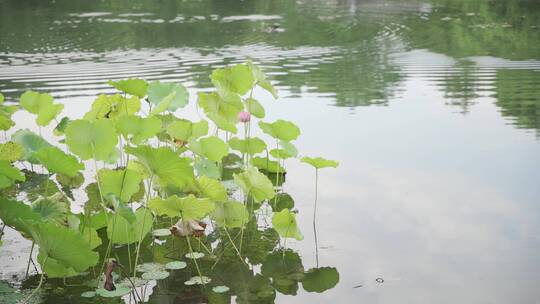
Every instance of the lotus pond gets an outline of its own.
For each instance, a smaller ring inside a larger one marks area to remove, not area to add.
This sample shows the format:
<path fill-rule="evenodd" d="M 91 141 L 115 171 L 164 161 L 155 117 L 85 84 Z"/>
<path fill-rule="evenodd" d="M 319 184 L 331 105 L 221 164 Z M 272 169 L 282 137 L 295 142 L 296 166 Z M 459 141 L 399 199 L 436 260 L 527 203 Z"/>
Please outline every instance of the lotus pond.
<path fill-rule="evenodd" d="M 86 1 L 78 0 L 0 1 L 0 303 L 486 303 L 537 303 L 540 277 L 540 187 L 540 4 L 532 0 L 449 0 L 227 1 L 131 0 Z"/>

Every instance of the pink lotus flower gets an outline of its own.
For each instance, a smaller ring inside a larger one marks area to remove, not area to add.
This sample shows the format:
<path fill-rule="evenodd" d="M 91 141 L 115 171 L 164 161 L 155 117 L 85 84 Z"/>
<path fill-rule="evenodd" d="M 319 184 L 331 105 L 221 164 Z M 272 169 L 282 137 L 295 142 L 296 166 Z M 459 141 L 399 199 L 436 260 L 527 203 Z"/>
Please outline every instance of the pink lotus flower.
<path fill-rule="evenodd" d="M 238 120 L 241 122 L 245 123 L 250 121 L 250 113 L 245 111 L 243 111 L 238 114 Z"/>

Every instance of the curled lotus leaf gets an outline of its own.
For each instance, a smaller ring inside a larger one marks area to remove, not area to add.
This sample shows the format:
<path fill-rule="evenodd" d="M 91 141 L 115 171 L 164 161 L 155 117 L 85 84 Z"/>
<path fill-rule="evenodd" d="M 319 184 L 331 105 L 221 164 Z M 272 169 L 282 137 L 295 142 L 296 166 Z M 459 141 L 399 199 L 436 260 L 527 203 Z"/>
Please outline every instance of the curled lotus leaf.
<path fill-rule="evenodd" d="M 317 169 L 320 169 L 330 167 L 336 168 L 339 164 L 337 161 L 329 160 L 319 157 L 312 158 L 310 157 L 304 157 L 300 159 L 302 160 L 301 161 L 310 165 Z"/>
<path fill-rule="evenodd" d="M 148 83 L 141 79 L 135 78 L 126 79 L 117 81 L 108 80 L 108 84 L 123 92 L 143 98 L 146 95 L 148 87 Z"/>

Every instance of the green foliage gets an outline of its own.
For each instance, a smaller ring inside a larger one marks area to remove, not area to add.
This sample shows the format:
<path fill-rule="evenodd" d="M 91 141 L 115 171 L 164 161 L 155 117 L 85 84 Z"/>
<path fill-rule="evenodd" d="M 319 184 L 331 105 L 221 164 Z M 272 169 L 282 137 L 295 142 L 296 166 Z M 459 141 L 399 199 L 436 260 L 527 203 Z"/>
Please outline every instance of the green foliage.
<path fill-rule="evenodd" d="M 215 206 L 213 202 L 206 198 L 196 198 L 195 196 L 191 195 L 184 197 L 179 197 L 174 195 L 166 199 L 156 198 L 151 200 L 148 205 L 150 209 L 151 209 L 159 215 L 171 217 L 180 217 L 184 220 L 197 219 L 201 219 L 214 210 Z"/>
<path fill-rule="evenodd" d="M 40 162 L 32 155 L 36 152 L 43 148 L 51 147 L 51 145 L 44 139 L 40 136 L 26 129 L 22 129 L 24 130 L 19 130 L 12 135 L 12 141 L 19 144 L 23 147 L 24 151 L 23 159 L 28 161 L 31 163 L 36 164 Z"/>
<path fill-rule="evenodd" d="M 15 183 L 17 181 L 25 181 L 25 176 L 21 173 L 19 169 L 12 167 L 10 162 L 5 160 L 0 160 L 0 189 L 8 187 Z"/>
<path fill-rule="evenodd" d="M 184 141 L 184 142 L 195 139 L 208 134 L 208 123 L 204 120 L 194 123 L 186 119 L 178 119 L 167 126 L 166 131 L 173 139 Z"/>
<path fill-rule="evenodd" d="M 69 124 L 65 131 L 67 145 L 71 151 L 82 159 L 87 160 L 92 158 L 109 162 L 116 157 L 113 156 L 116 151 L 116 147 L 118 139 L 114 125 L 110 120 L 101 119 L 92 122 L 85 120 L 75 120 L 69 123 Z"/>
<path fill-rule="evenodd" d="M 246 139 L 241 139 L 234 137 L 230 139 L 228 143 L 231 148 L 240 152 L 244 154 L 248 154 L 252 155 L 263 152 L 267 147 L 265 142 L 259 138 L 254 137 Z"/>
<path fill-rule="evenodd" d="M 302 157 L 301 161 L 310 165 L 317 169 L 325 168 L 330 167 L 336 168 L 337 167 L 339 163 L 337 161 L 329 160 L 319 157 L 314 158 L 308 157 Z"/>
<path fill-rule="evenodd" d="M 210 160 L 215 162 L 219 162 L 224 157 L 228 154 L 228 146 L 223 140 L 216 136 L 209 136 L 189 143 L 189 148 L 194 152 L 200 156 L 204 157 Z"/>
<path fill-rule="evenodd" d="M 239 202 L 235 201 L 230 201 L 226 202 L 220 202 L 216 203 L 216 207 L 213 213 L 212 212 L 212 217 L 216 222 L 219 226 L 223 227 L 232 228 L 239 228 L 244 226 L 249 220 L 249 213 L 245 205 Z"/>
<path fill-rule="evenodd" d="M 225 188 L 221 182 L 217 180 L 210 178 L 206 176 L 202 176 L 197 179 L 196 183 L 196 187 L 198 191 L 201 195 L 210 199 L 213 201 L 226 201 L 228 196 Z"/>
<path fill-rule="evenodd" d="M 23 157 L 24 149 L 20 144 L 12 142 L 8 142 L 0 144 L 0 160 L 5 160 L 11 162 L 17 161 Z"/>
<path fill-rule="evenodd" d="M 137 116 L 133 116 L 123 116 L 119 118 L 116 124 L 116 128 L 118 132 L 124 136 L 124 138 L 129 139 L 134 144 L 140 144 L 156 135 L 161 131 L 162 123 L 160 119 L 154 116 L 144 118 Z"/>
<path fill-rule="evenodd" d="M 332 288 L 336 286 L 339 281 L 339 274 L 336 268 L 330 267 L 322 267 L 320 268 L 314 268 L 309 270 L 305 273 L 305 277 L 303 278 L 302 283 L 304 290 L 311 292 L 315 292 L 320 293 Z"/>
<path fill-rule="evenodd" d="M 264 174 L 260 173 L 257 169 L 253 167 L 248 167 L 244 172 L 234 175 L 234 180 L 237 185 L 242 189 L 245 195 L 251 195 L 256 202 L 260 202 L 266 199 L 270 199 L 274 197 L 275 193 L 273 185 L 271 181 Z"/>
<path fill-rule="evenodd" d="M 293 238 L 298 240 L 302 240 L 303 236 L 300 231 L 297 225 L 296 219 L 296 215 L 287 209 L 284 209 L 279 212 L 274 213 L 272 220 L 273 227 L 282 237 L 287 238 Z"/>
<path fill-rule="evenodd" d="M 143 98 L 147 94 L 148 85 L 145 81 L 140 79 L 134 78 L 135 79 L 130 79 L 117 81 L 113 81 L 109 80 L 108 84 L 123 92 Z"/>
<path fill-rule="evenodd" d="M 128 115 L 133 115 L 139 111 L 141 106 L 140 99 L 136 96 L 132 96 L 127 98 L 119 94 L 111 95 L 106 95 L 102 94 L 94 101 L 92 105 L 91 110 L 84 115 L 85 120 L 93 121 L 101 119 L 116 119 L 116 118 Z"/>
<path fill-rule="evenodd" d="M 149 209 L 144 208 L 140 208 L 135 211 L 135 219 L 131 222 L 128 220 L 121 214 L 116 213 L 109 217 L 107 224 L 107 235 L 112 242 L 116 244 L 129 244 L 138 242 L 142 239 L 151 231 L 153 220 L 153 216 Z"/>
<path fill-rule="evenodd" d="M 189 99 L 189 95 L 187 90 L 184 86 L 180 84 L 170 83 L 162 83 L 158 81 L 154 81 L 149 84 L 148 89 L 148 98 L 150 102 L 155 105 L 159 104 L 167 97 L 172 93 L 174 94 L 168 105 L 166 109 L 170 111 L 174 111 L 187 105 Z"/>
<path fill-rule="evenodd" d="M 51 120 L 55 119 L 58 114 L 63 110 L 64 106 L 63 104 L 53 104 L 53 97 L 50 95 L 45 93 L 41 94 L 36 92 L 30 91 L 26 91 L 20 98 L 20 104 L 22 108 L 33 114 L 37 114 L 36 123 L 40 126 L 47 126 Z"/>
<path fill-rule="evenodd" d="M 69 177 L 73 177 L 77 175 L 79 171 L 84 169 L 84 165 L 79 162 L 77 158 L 64 152 L 56 147 L 47 147 L 41 149 L 32 155 L 51 173 L 59 173 L 65 175 Z"/>
<path fill-rule="evenodd" d="M 251 161 L 253 166 L 270 173 L 285 173 L 286 169 L 277 162 L 265 157 L 253 157 Z"/>
<path fill-rule="evenodd" d="M 274 138 L 285 141 L 291 141 L 297 139 L 300 134 L 300 130 L 294 123 L 280 119 L 272 123 L 259 122 L 259 126 L 263 132 L 269 135 Z"/>
<path fill-rule="evenodd" d="M 110 194 L 112 194 L 123 202 L 128 202 L 131 200 L 132 196 L 139 192 L 142 179 L 141 175 L 136 171 L 128 169 L 119 169 L 115 170 L 103 169 L 98 172 L 102 195 L 105 199 Z"/>

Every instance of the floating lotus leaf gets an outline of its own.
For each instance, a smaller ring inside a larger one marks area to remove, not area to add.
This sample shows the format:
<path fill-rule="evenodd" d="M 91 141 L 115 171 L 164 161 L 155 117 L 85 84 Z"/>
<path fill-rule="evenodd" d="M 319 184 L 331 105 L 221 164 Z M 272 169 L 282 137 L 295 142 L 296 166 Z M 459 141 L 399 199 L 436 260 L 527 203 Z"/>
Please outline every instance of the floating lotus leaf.
<path fill-rule="evenodd" d="M 228 147 L 226 143 L 217 136 L 209 136 L 189 143 L 189 149 L 201 156 L 205 157 L 214 162 L 219 162 L 224 157 L 228 154 Z"/>
<path fill-rule="evenodd" d="M 23 159 L 28 161 L 33 164 L 37 164 L 40 162 L 32 155 L 36 152 L 43 148 L 50 147 L 53 146 L 40 136 L 34 133 L 27 129 L 22 129 L 14 133 L 11 138 L 13 142 L 20 144 L 24 148 L 24 152 Z"/>
<path fill-rule="evenodd" d="M 181 198 L 175 195 L 173 195 L 166 199 L 158 198 L 151 199 L 148 204 L 149 208 L 153 210 L 157 214 L 163 216 L 176 217 L 180 217 L 184 220 L 197 219 L 202 219 L 215 209 L 215 204 L 206 198 L 197 198 L 193 195 L 186 196 Z"/>
<path fill-rule="evenodd" d="M 20 98 L 20 104 L 22 108 L 33 114 L 37 115 L 36 123 L 40 126 L 46 126 L 63 110 L 64 106 L 63 104 L 53 104 L 53 97 L 50 95 L 45 93 L 41 94 L 36 92 L 30 91 L 26 91 Z"/>
<path fill-rule="evenodd" d="M 145 273 L 148 272 L 156 272 L 163 271 L 165 270 L 165 266 L 163 264 L 155 263 L 144 263 L 136 266 L 136 271 Z"/>
<path fill-rule="evenodd" d="M 216 207 L 213 213 L 212 212 L 212 217 L 220 227 L 233 228 L 239 228 L 244 226 L 249 220 L 249 213 L 245 205 L 239 202 L 235 201 L 229 201 L 224 203 L 220 202 L 216 203 Z"/>
<path fill-rule="evenodd" d="M 212 291 L 216 293 L 224 293 L 229 291 L 230 289 L 229 287 L 222 285 L 218 286 L 216 286 L 212 288 Z"/>
<path fill-rule="evenodd" d="M 256 117 L 261 119 L 265 117 L 265 110 L 264 108 L 256 99 L 252 98 L 248 98 L 246 101 L 246 110 L 252 115 Z"/>
<path fill-rule="evenodd" d="M 0 160 L 5 160 L 11 162 L 17 161 L 18 160 L 22 158 L 24 153 L 24 149 L 23 146 L 17 143 L 13 142 L 10 142 L 12 141 L 0 144 Z"/>
<path fill-rule="evenodd" d="M 39 223 L 30 225 L 30 231 L 34 240 L 39 246 L 38 260 L 44 272 L 51 278 L 72 276 L 82 272 L 97 264 L 99 255 L 91 250 L 90 246 L 82 239 L 79 233 L 68 228 L 57 226 L 52 223 Z"/>
<path fill-rule="evenodd" d="M 320 293 L 330 289 L 336 286 L 339 281 L 339 274 L 336 268 L 330 267 L 323 267 L 319 268 L 314 268 L 307 271 L 303 280 L 302 281 L 303 289 L 309 292 L 315 292 Z"/>
<path fill-rule="evenodd" d="M 94 291 L 88 291 L 81 293 L 81 297 L 86 298 L 92 298 L 96 296 L 96 292 Z"/>
<path fill-rule="evenodd" d="M 207 284 L 211 282 L 211 280 L 209 277 L 203 276 L 196 276 L 191 278 L 183 284 L 188 285 L 203 285 Z"/>
<path fill-rule="evenodd" d="M 135 213 L 135 220 L 131 223 L 124 217 L 120 214 L 115 214 L 109 217 L 107 225 L 107 235 L 112 242 L 116 244 L 128 244 L 138 242 L 151 231 L 153 219 L 151 211 L 145 208 L 139 208 Z"/>
<path fill-rule="evenodd" d="M 300 231 L 297 225 L 296 219 L 296 215 L 287 209 L 283 209 L 283 210 L 274 214 L 272 218 L 272 224 L 274 229 L 279 233 L 281 237 L 288 238 L 293 238 L 298 240 L 302 240 L 303 236 Z"/>
<path fill-rule="evenodd" d="M 104 198 L 111 194 L 119 198 L 123 202 L 129 202 L 134 194 L 139 192 L 140 185 L 142 178 L 139 172 L 129 169 L 119 169 L 115 170 L 107 169 L 101 169 L 98 174 L 102 194 Z"/>
<path fill-rule="evenodd" d="M 176 270 L 183 269 L 187 267 L 187 265 L 185 262 L 181 261 L 172 261 L 174 262 L 170 262 L 166 264 L 165 263 L 165 268 L 169 270 Z"/>
<path fill-rule="evenodd" d="M 90 111 L 85 114 L 83 118 L 86 120 L 93 121 L 101 119 L 114 119 L 123 116 L 136 114 L 140 109 L 141 105 L 140 100 L 137 96 L 132 96 L 127 98 L 119 94 L 112 95 L 108 95 L 102 94 L 97 97 L 93 103 Z"/>
<path fill-rule="evenodd" d="M 134 78 L 130 79 L 116 81 L 108 80 L 108 84 L 123 92 L 143 98 L 146 95 L 148 87 L 148 83 L 141 79 Z"/>
<path fill-rule="evenodd" d="M 127 287 L 133 288 L 133 286 L 137 288 L 138 287 L 142 287 L 148 284 L 148 280 L 143 279 L 138 277 L 133 277 L 127 278 L 127 277 L 123 279 L 120 284 Z"/>
<path fill-rule="evenodd" d="M 152 235 L 158 237 L 162 237 L 171 235 L 171 233 L 169 229 L 155 229 L 152 233 Z"/>
<path fill-rule="evenodd" d="M 9 187 L 17 181 L 25 181 L 25 177 L 20 171 L 20 170 L 12 166 L 10 162 L 5 160 L 0 160 L 0 189 Z"/>
<path fill-rule="evenodd" d="M 96 290 L 96 294 L 102 297 L 109 298 L 121 297 L 130 293 L 132 291 L 129 287 L 121 285 L 117 285 L 115 290 L 109 291 L 101 287 Z"/>
<path fill-rule="evenodd" d="M 206 176 L 202 176 L 197 179 L 196 184 L 197 189 L 200 194 L 214 201 L 223 201 L 227 200 L 227 192 L 221 182 L 215 179 L 210 178 Z"/>
<path fill-rule="evenodd" d="M 238 174 L 234 174 L 234 179 L 235 183 L 241 187 L 243 191 L 246 195 L 251 195 L 256 202 L 260 202 L 266 199 L 270 199 L 274 197 L 275 193 L 273 185 L 271 181 L 264 174 L 260 173 L 257 169 L 253 167 L 249 167 L 243 172 Z"/>
<path fill-rule="evenodd" d="M 302 157 L 301 161 L 310 165 L 318 169 L 330 167 L 336 168 L 337 167 L 339 163 L 337 161 L 329 160 L 319 157 L 314 158 L 308 157 Z"/>
<path fill-rule="evenodd" d="M 248 92 L 253 86 L 255 82 L 254 76 L 250 67 L 244 64 L 238 64 L 233 66 L 220 69 L 215 69 L 212 73 L 211 78 L 212 82 L 216 88 L 237 93 L 242 95 Z"/>
<path fill-rule="evenodd" d="M 149 84 L 148 91 L 148 98 L 151 104 L 158 105 L 164 99 L 172 93 L 175 93 L 173 98 L 169 104 L 170 105 L 166 108 L 170 111 L 174 111 L 187 105 L 189 99 L 189 95 L 187 90 L 184 86 L 180 84 L 170 83 L 162 83 L 158 81 L 154 81 Z"/>
<path fill-rule="evenodd" d="M 97 160 L 110 161 L 118 141 L 116 131 L 113 124 L 110 120 L 103 119 L 92 122 L 85 120 L 75 120 L 70 122 L 65 132 L 66 136 L 66 143 L 70 150 L 84 160 L 94 158 Z"/>
<path fill-rule="evenodd" d="M 204 257 L 205 256 L 204 253 L 198 252 L 191 252 L 186 254 L 185 253 L 185 257 L 191 259 L 199 259 Z"/>
<path fill-rule="evenodd" d="M 300 134 L 300 130 L 294 123 L 280 119 L 272 123 L 259 122 L 259 126 L 263 132 L 271 136 L 271 137 L 285 141 L 291 141 L 297 139 Z"/>
<path fill-rule="evenodd" d="M 39 150 L 32 155 L 51 173 L 58 173 L 63 174 L 69 177 L 75 177 L 79 172 L 79 171 L 84 169 L 84 166 L 75 156 L 67 154 L 60 149 L 56 147 L 47 147 Z"/>
<path fill-rule="evenodd" d="M 142 279 L 149 280 L 161 280 L 166 278 L 169 277 L 169 272 L 165 271 L 153 271 L 149 272 L 144 272 L 141 276 Z"/>
<path fill-rule="evenodd" d="M 135 144 L 140 144 L 148 139 L 153 137 L 160 132 L 162 123 L 160 119 L 154 116 L 144 118 L 137 116 L 123 116 L 118 119 L 116 126 L 119 133 L 123 135 L 126 139 L 128 138 Z"/>
<path fill-rule="evenodd" d="M 148 146 L 140 146 L 136 147 L 125 147 L 126 152 L 137 157 L 140 163 L 142 163 L 147 170 L 158 177 L 162 186 L 169 184 L 181 188 L 193 182 L 194 178 L 193 169 L 190 164 L 190 160 L 179 156 L 169 148 L 165 147 L 155 148 Z"/>
<path fill-rule="evenodd" d="M 236 137 L 232 137 L 228 143 L 232 149 L 236 150 L 244 154 L 248 154 L 252 155 L 263 152 L 267 146 L 265 142 L 259 138 L 254 137 L 247 139 L 240 139 Z"/>

